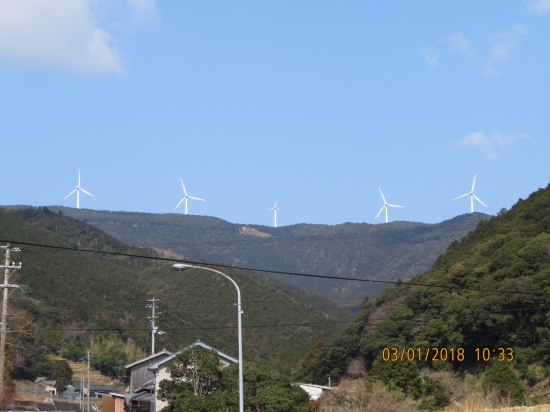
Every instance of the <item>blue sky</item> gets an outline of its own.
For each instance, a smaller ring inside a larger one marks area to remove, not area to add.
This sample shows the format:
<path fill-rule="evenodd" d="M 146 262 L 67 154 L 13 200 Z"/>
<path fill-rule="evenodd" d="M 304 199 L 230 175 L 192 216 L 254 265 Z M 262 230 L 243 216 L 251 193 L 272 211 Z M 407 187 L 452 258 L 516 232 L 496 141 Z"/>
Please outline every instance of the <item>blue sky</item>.
<path fill-rule="evenodd" d="M 468 191 L 477 172 L 476 194 L 489 208 L 476 204 L 476 210 L 494 214 L 549 183 L 550 123 L 550 53 L 550 0 L 462 2 L 286 1 L 269 2 L 231 1 L 95 0 L 3 0 L 0 4 L 0 135 L 3 151 L 4 178 L 0 181 L 1 204 L 58 205 L 75 206 L 76 198 L 62 199 L 76 186 L 78 168 L 82 174 L 82 187 L 96 196 L 81 198 L 83 208 L 163 213 L 171 212 L 183 195 L 178 178 L 183 178 L 190 195 L 207 199 L 188 203 L 190 214 L 209 215 L 239 223 L 272 224 L 272 215 L 264 212 L 278 199 L 280 225 L 303 223 L 384 222 L 375 216 L 383 204 L 377 188 L 381 187 L 388 201 L 406 208 L 390 210 L 390 220 L 438 222 L 469 211 L 468 199 L 450 200 Z"/>

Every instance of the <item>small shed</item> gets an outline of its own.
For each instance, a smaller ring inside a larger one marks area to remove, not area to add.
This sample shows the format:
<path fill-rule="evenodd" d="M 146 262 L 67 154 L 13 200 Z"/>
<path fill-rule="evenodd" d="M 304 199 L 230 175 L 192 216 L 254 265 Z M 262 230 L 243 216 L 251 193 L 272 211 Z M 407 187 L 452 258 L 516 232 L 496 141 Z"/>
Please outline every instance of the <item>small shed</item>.
<path fill-rule="evenodd" d="M 108 394 L 103 394 L 101 403 L 102 407 L 102 412 L 125 412 L 125 395 L 116 393 L 110 393 Z"/>
<path fill-rule="evenodd" d="M 308 393 L 310 401 L 316 401 L 319 399 L 323 392 L 330 391 L 334 390 L 333 389 L 332 387 L 313 384 L 305 383 L 296 383 L 299 387 L 303 389 L 306 393 Z"/>

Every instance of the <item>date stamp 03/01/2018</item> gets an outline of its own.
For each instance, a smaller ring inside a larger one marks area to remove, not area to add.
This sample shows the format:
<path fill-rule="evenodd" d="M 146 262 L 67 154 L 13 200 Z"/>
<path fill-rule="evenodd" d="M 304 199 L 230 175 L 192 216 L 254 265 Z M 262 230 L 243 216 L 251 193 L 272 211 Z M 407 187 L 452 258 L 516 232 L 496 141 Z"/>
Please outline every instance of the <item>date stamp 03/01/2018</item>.
<path fill-rule="evenodd" d="M 514 348 L 492 348 L 484 347 L 476 348 L 469 353 L 463 348 L 437 348 L 433 347 L 421 348 L 400 348 L 392 347 L 390 348 L 383 348 L 382 353 L 382 360 L 386 362 L 458 362 L 470 361 L 485 362 L 493 361 L 504 362 L 510 362 L 514 360 Z"/>

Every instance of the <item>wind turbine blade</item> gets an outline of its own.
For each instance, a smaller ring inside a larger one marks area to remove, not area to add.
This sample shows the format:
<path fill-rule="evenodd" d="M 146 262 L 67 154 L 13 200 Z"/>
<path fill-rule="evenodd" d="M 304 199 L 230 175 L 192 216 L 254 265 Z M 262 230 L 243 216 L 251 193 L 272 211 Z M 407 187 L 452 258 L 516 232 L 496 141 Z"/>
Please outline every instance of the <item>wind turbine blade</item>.
<path fill-rule="evenodd" d="M 476 179 L 476 173 L 474 176 L 473 184 L 472 186 L 471 193 L 473 193 L 475 185 Z"/>
<path fill-rule="evenodd" d="M 187 196 L 186 188 L 185 187 L 182 179 L 180 176 L 180 179 L 184 192 L 185 195 Z"/>
<path fill-rule="evenodd" d="M 81 191 L 93 197 L 95 197 L 95 196 L 85 190 L 81 188 L 80 189 Z"/>
<path fill-rule="evenodd" d="M 387 203 L 385 198 L 380 188 L 379 189 L 380 193 L 385 204 Z"/>
<path fill-rule="evenodd" d="M 80 168 L 78 171 L 78 186 L 80 187 L 81 182 L 80 173 Z"/>
<path fill-rule="evenodd" d="M 203 201 L 205 201 L 205 199 L 197 198 L 198 197 L 186 196 L 190 199 L 198 200 Z"/>
<path fill-rule="evenodd" d="M 474 194 L 472 194 L 474 198 L 478 201 L 483 205 L 486 207 L 488 207 Z"/>
<path fill-rule="evenodd" d="M 395 205 L 391 204 L 387 204 L 387 206 L 400 208 L 404 208 L 404 206 Z"/>
<path fill-rule="evenodd" d="M 469 193 L 467 194 L 465 194 L 457 197 L 451 200 L 457 200 L 458 199 L 469 195 Z"/>
<path fill-rule="evenodd" d="M 75 193 L 78 189 L 76 189 L 74 190 L 67 195 L 64 199 L 68 198 L 70 196 Z"/>
<path fill-rule="evenodd" d="M 377 218 L 381 213 L 384 209 L 385 207 L 386 209 L 386 205 L 384 205 L 380 210 L 376 216 L 375 219 L 376 220 Z"/>
<path fill-rule="evenodd" d="M 175 211 L 181 204 L 186 198 L 185 196 L 184 199 L 183 197 L 174 209 L 173 211 Z"/>

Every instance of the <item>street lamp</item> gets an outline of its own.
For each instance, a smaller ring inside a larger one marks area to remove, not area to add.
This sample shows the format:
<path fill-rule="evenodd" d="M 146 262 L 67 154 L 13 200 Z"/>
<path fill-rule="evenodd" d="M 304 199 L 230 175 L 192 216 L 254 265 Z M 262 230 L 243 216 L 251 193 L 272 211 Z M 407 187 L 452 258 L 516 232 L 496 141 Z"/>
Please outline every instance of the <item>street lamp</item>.
<path fill-rule="evenodd" d="M 239 412 L 244 412 L 244 404 L 243 381 L 243 367 L 242 344 L 242 333 L 241 316 L 242 312 L 241 307 L 241 297 L 240 290 L 236 282 L 232 278 L 225 274 L 219 271 L 206 267 L 198 266 L 182 263 L 177 263 L 172 265 L 173 268 L 180 271 L 193 268 L 194 269 L 201 269 L 216 273 L 221 275 L 230 281 L 235 287 L 237 291 L 237 303 L 238 325 L 238 346 L 239 368 Z"/>

